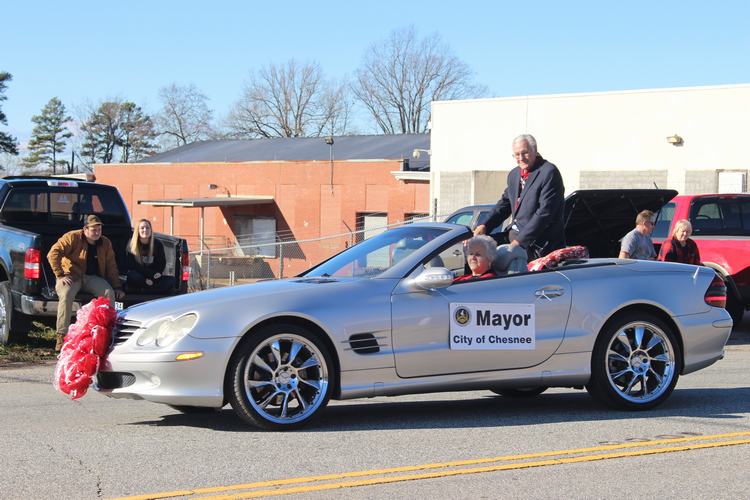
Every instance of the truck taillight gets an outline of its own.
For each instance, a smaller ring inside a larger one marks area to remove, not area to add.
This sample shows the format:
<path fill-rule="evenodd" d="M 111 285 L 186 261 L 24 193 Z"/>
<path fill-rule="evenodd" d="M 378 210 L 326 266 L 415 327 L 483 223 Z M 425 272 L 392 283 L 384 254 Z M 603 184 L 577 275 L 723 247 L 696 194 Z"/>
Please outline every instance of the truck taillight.
<path fill-rule="evenodd" d="M 29 280 L 34 279 L 40 279 L 40 269 L 41 255 L 39 249 L 32 248 L 28 248 L 25 253 L 24 260 L 24 278 Z"/>
<path fill-rule="evenodd" d="M 183 252 L 181 257 L 182 269 L 182 281 L 188 282 L 191 274 L 190 261 L 190 257 L 187 252 Z"/>
<path fill-rule="evenodd" d="M 708 305 L 716 307 L 725 308 L 727 301 L 727 289 L 724 280 L 716 273 L 704 296 L 704 300 Z"/>

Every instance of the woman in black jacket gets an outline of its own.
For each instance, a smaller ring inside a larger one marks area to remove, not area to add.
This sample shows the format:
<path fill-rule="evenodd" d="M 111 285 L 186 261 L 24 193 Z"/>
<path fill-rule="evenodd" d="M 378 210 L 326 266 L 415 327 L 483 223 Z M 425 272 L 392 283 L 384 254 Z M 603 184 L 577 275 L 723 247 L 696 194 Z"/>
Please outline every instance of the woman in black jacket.
<path fill-rule="evenodd" d="M 129 292 L 143 292 L 166 293 L 174 286 L 174 277 L 163 275 L 166 264 L 165 252 L 162 243 L 154 238 L 151 223 L 146 219 L 140 219 L 131 239 L 126 252 L 127 286 Z"/>

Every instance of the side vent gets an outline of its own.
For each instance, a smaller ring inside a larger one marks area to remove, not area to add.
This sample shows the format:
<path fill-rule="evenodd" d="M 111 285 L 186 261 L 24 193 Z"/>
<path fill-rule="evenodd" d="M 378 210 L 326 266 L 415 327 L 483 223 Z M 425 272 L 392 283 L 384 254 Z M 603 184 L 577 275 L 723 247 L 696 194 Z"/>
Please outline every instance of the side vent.
<path fill-rule="evenodd" d="M 380 350 L 378 342 L 374 335 L 370 333 L 362 333 L 358 334 L 354 334 L 350 336 L 348 341 L 352 350 L 358 354 L 371 354 L 378 353 Z"/>

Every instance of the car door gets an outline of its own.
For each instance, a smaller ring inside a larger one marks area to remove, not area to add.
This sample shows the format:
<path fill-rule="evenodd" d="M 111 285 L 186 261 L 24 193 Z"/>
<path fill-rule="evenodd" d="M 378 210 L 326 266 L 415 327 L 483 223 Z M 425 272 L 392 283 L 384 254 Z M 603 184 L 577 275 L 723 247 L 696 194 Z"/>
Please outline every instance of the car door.
<path fill-rule="evenodd" d="M 535 273 L 526 273 L 482 280 L 456 283 L 444 289 L 411 291 L 405 286 L 396 287 L 392 296 L 392 336 L 397 372 L 400 377 L 415 377 L 522 368 L 538 365 L 550 357 L 560 345 L 563 339 L 571 304 L 571 288 L 569 280 L 559 272 L 547 271 Z M 458 325 L 457 317 L 465 321 L 466 330 Z M 473 345 L 467 345 L 467 339 L 473 339 Z M 519 337 L 517 325 L 524 333 Z M 484 335 L 482 345 L 476 342 Z"/>

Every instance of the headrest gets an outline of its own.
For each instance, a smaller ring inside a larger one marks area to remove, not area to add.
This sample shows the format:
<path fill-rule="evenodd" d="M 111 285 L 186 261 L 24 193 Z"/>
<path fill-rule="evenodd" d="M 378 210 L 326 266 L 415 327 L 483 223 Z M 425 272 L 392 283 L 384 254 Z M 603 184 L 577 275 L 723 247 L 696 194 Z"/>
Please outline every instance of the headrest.
<path fill-rule="evenodd" d="M 498 247 L 492 263 L 492 268 L 495 273 L 500 275 L 527 272 L 527 251 L 518 245 L 512 247 L 508 243 Z"/>

